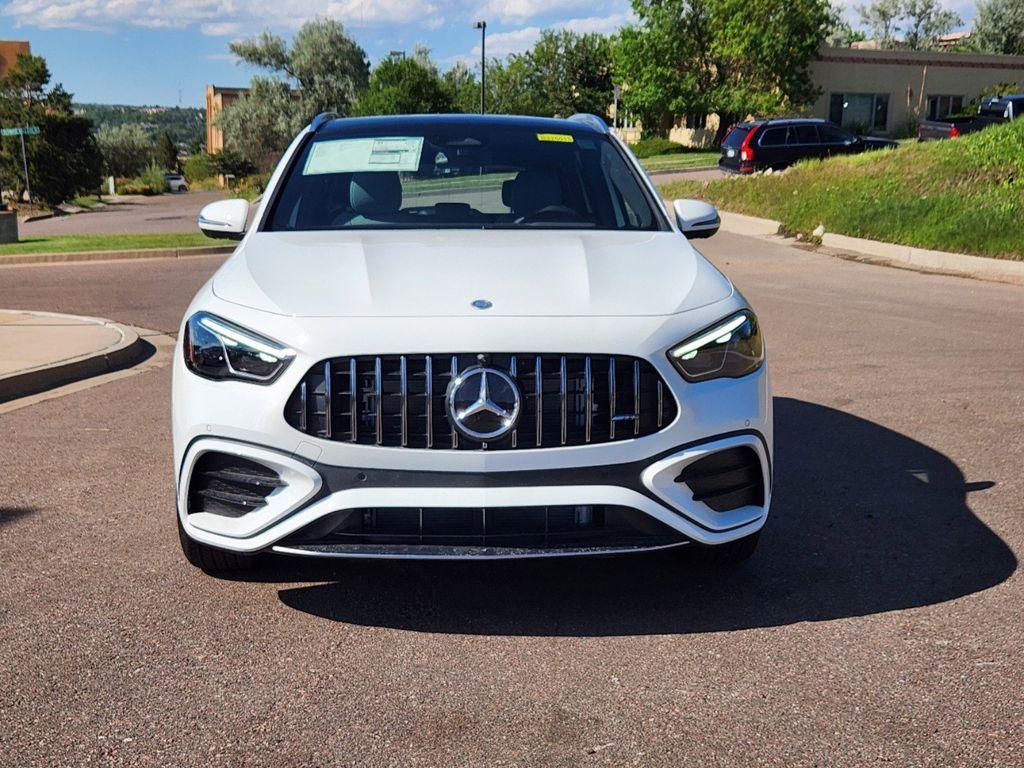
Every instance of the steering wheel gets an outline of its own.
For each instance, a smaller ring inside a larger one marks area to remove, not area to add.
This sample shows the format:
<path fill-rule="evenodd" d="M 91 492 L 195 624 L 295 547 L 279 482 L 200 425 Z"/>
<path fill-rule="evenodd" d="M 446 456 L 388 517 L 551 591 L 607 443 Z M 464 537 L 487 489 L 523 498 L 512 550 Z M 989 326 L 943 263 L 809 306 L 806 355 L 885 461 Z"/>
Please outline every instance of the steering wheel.
<path fill-rule="evenodd" d="M 547 221 L 564 221 L 567 217 L 572 221 L 580 221 L 581 217 L 576 211 L 566 206 L 560 205 L 550 205 L 524 215 L 514 221 L 518 224 L 524 224 L 537 223 Z"/>

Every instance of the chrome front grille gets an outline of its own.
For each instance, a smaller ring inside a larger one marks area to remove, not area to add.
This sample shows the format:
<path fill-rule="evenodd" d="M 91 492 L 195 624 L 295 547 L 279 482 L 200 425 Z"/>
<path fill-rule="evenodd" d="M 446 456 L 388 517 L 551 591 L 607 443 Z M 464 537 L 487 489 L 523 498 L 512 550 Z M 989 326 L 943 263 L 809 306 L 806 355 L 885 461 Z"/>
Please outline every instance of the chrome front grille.
<path fill-rule="evenodd" d="M 585 445 L 630 439 L 651 434 L 670 424 L 676 415 L 676 402 L 652 364 L 624 355 L 486 354 L 361 356 L 333 358 L 314 365 L 294 390 L 286 406 L 285 417 L 290 425 L 311 436 L 356 444 L 425 449 L 503 450 Z M 473 441 L 458 433 L 448 417 L 446 397 L 449 384 L 465 369 L 482 364 L 508 372 L 521 392 L 521 413 L 515 429 L 501 438 L 484 443 Z"/>

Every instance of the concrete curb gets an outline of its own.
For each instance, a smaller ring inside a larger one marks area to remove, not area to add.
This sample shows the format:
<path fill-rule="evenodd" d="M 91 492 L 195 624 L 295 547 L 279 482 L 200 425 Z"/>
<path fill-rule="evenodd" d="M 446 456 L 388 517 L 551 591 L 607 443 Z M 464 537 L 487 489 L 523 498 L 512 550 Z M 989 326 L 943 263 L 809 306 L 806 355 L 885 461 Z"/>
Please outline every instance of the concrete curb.
<path fill-rule="evenodd" d="M 668 174 L 680 174 L 692 172 L 702 172 L 718 170 L 718 165 L 706 165 L 704 166 L 691 166 L 672 169 L 667 169 L 647 170 L 647 174 L 652 177 Z"/>
<path fill-rule="evenodd" d="M 234 251 L 236 245 L 212 245 L 207 246 L 120 250 L 25 254 L 16 254 L 8 256 L 0 255 L 0 267 L 10 265 L 67 263 L 72 262 L 146 259 L 155 258 L 181 258 L 193 256 L 228 254 Z"/>
<path fill-rule="evenodd" d="M 35 394 L 66 384 L 129 367 L 147 356 L 152 347 L 138 333 L 135 329 L 100 318 L 90 318 L 56 313 L 19 311 L 23 314 L 90 321 L 110 327 L 120 333 L 119 341 L 103 349 L 12 374 L 0 378 L 0 404 L 9 401 Z"/>
<path fill-rule="evenodd" d="M 845 259 L 930 273 L 957 276 L 989 281 L 1024 285 L 1024 261 L 1017 261 L 931 250 L 858 238 L 826 232 L 821 237 L 821 246 L 816 252 Z M 722 211 L 722 229 L 731 233 L 756 237 L 777 236 L 781 225 L 778 221 Z"/>
<path fill-rule="evenodd" d="M 1024 285 L 1024 261 L 1017 261 L 946 252 L 880 242 L 825 232 L 821 239 L 823 247 L 839 251 L 830 255 L 933 273 L 952 275 L 990 281 Z"/>

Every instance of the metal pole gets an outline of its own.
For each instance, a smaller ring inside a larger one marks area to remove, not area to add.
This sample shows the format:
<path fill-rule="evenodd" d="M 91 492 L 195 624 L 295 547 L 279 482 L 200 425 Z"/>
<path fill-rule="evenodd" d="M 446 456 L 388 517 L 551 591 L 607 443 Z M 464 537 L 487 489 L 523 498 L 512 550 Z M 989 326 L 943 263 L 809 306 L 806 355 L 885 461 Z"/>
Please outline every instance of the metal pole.
<path fill-rule="evenodd" d="M 31 207 L 32 204 L 32 198 L 27 163 L 27 159 L 25 147 L 24 132 L 24 128 L 22 127 L 19 133 L 23 163 L 23 167 L 26 184 L 26 191 L 28 198 L 28 202 Z"/>
<path fill-rule="evenodd" d="M 479 21 L 475 23 L 475 27 L 481 29 L 481 74 L 480 97 L 480 113 L 485 115 L 486 111 L 485 88 L 486 90 L 486 58 L 485 47 L 486 21 Z"/>

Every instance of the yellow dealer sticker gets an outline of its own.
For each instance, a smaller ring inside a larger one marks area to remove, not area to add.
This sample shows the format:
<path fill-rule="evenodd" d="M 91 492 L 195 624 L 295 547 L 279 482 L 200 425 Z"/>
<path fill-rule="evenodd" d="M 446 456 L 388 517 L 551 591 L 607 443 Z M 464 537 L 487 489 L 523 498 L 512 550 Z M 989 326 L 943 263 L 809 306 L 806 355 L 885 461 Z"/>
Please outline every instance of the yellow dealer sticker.
<path fill-rule="evenodd" d="M 546 142 L 567 143 L 573 143 L 574 140 L 572 135 L 567 134 L 547 133 L 538 133 L 537 136 L 538 141 Z"/>

